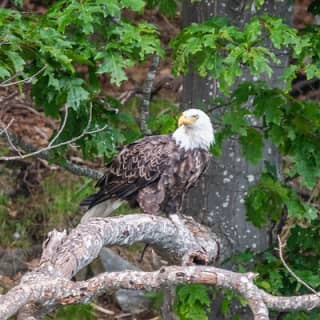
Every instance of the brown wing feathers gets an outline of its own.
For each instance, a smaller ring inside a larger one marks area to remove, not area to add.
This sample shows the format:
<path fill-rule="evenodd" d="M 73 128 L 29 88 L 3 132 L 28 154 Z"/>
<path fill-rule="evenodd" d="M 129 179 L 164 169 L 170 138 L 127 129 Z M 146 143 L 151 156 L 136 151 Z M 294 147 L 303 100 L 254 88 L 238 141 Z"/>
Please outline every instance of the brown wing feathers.
<path fill-rule="evenodd" d="M 165 135 L 161 136 L 153 136 L 144 138 L 123 148 L 108 167 L 106 175 L 99 180 L 96 186 L 101 189 L 95 194 L 90 196 L 81 203 L 83 205 L 88 205 L 90 208 L 111 198 L 127 200 L 132 204 L 138 204 L 145 212 L 157 214 L 160 210 L 170 214 L 178 211 L 181 204 L 184 193 L 188 191 L 196 182 L 206 167 L 210 156 L 207 150 L 197 149 L 185 151 L 177 146 L 171 135 Z"/>
<path fill-rule="evenodd" d="M 162 171 L 165 153 L 165 148 L 168 142 L 169 136 L 153 136 L 144 138 L 123 148 L 120 152 L 114 159 L 108 167 L 107 172 L 97 183 L 97 185 L 100 189 L 98 192 L 90 196 L 80 204 L 92 207 L 113 197 L 124 199 L 131 196 L 141 189 L 153 182 L 159 179 Z"/>

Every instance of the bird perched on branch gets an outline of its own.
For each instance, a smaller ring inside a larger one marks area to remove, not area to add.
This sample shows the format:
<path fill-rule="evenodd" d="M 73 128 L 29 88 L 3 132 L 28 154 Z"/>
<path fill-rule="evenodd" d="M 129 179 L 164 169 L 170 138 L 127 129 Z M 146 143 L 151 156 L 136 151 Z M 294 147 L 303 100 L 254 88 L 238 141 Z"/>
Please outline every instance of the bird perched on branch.
<path fill-rule="evenodd" d="M 172 214 L 179 212 L 185 194 L 197 181 L 206 168 L 210 157 L 209 149 L 214 140 L 214 131 L 209 117 L 202 111 L 198 109 L 190 109 L 183 112 L 178 121 L 178 127 L 172 134 L 148 136 L 141 139 L 124 147 L 107 167 L 107 173 L 96 183 L 100 190 L 80 203 L 81 205 L 90 207 L 83 219 L 93 216 L 107 216 L 125 200 L 133 207 L 138 206 L 142 209 L 144 213 L 157 214 L 161 212 Z"/>

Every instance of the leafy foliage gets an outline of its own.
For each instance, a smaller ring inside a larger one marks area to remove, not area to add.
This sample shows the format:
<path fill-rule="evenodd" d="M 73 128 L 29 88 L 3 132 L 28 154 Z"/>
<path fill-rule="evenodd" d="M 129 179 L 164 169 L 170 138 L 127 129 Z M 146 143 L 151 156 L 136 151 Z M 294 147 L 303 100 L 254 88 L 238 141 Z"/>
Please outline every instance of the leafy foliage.
<path fill-rule="evenodd" d="M 224 138 L 239 134 L 244 157 L 253 163 L 257 163 L 263 159 L 262 149 L 264 144 L 263 138 L 272 141 L 278 148 L 281 154 L 289 158 L 291 162 L 290 170 L 285 173 L 289 176 L 300 176 L 304 185 L 309 188 L 313 188 L 320 176 L 320 155 L 319 150 L 320 125 L 319 121 L 320 116 L 318 103 L 307 101 L 296 101 L 280 89 L 271 89 L 263 82 L 247 83 L 240 84 L 231 97 L 230 106 L 220 118 L 224 128 L 219 134 Z M 303 202 L 292 189 L 278 181 L 275 173 L 266 173 L 261 176 L 259 183 L 250 189 L 246 201 L 248 219 L 257 226 L 261 226 L 271 220 L 276 221 L 280 218 L 284 208 L 286 208 L 289 216 L 310 220 L 317 219 L 317 209 Z M 253 128 L 253 124 L 261 123 L 261 127 Z M 249 107 L 249 100 L 252 100 L 252 107 Z M 223 139 L 217 139 L 221 146 Z M 257 119 L 261 119 L 258 123 Z"/>
<path fill-rule="evenodd" d="M 285 207 L 289 217 L 293 217 L 299 219 L 304 219 L 309 222 L 317 218 L 317 212 L 315 208 L 304 202 L 299 199 L 298 195 L 291 189 L 282 184 L 268 173 L 263 173 L 258 183 L 249 189 L 249 192 L 245 202 L 247 211 L 247 217 L 255 226 L 260 227 L 270 221 L 278 222 L 281 216 Z"/>
<path fill-rule="evenodd" d="M 160 12 L 169 16 L 169 17 L 173 17 L 176 13 L 177 7 L 177 2 L 179 1 L 173 0 L 158 0 L 160 1 L 152 0 L 147 0 L 147 6 L 150 7 L 155 8 L 153 7 L 158 7 Z"/>
<path fill-rule="evenodd" d="M 124 138 L 117 128 L 123 117 L 109 110 L 123 108 L 118 102 L 109 99 L 102 94 L 99 84 L 99 74 L 104 74 L 109 76 L 112 83 L 118 84 L 127 79 L 125 68 L 134 64 L 138 61 L 144 61 L 149 54 L 161 53 L 160 43 L 154 26 L 145 22 L 134 24 L 121 18 L 121 11 L 126 8 L 135 11 L 141 11 L 145 4 L 142 0 L 128 1 L 129 0 L 97 1 L 86 0 L 81 2 L 60 0 L 50 7 L 47 13 L 43 15 L 23 14 L 13 10 L 0 9 L 0 78 L 6 79 L 12 76 L 19 81 L 32 83 L 32 95 L 37 105 L 45 110 L 46 114 L 57 117 L 60 115 L 60 110 L 63 105 L 70 109 L 69 116 L 62 139 L 70 139 L 81 134 L 87 125 L 89 112 L 89 105 L 93 105 L 93 117 L 90 126 L 90 130 L 100 127 L 102 123 L 109 125 L 106 131 L 94 134 L 79 141 L 80 146 L 86 156 L 103 155 L 107 158 L 111 157 L 117 144 L 123 142 Z M 88 79 L 81 70 L 85 67 L 88 72 Z M 5 80 L 5 84 L 11 80 Z"/>
<path fill-rule="evenodd" d="M 181 320 L 208 320 L 207 313 L 209 310 L 211 304 L 211 300 L 209 296 L 209 288 L 203 285 L 194 284 L 192 285 L 181 285 L 177 287 L 177 297 L 175 305 L 175 311 Z"/>
<path fill-rule="evenodd" d="M 298 295 L 309 293 L 308 289 L 304 287 L 294 278 L 290 275 L 278 257 L 275 250 L 271 249 L 259 254 L 256 254 L 248 250 L 232 257 L 228 262 L 231 260 L 238 269 L 239 272 L 245 272 L 249 267 L 251 271 L 258 272 L 259 276 L 256 280 L 256 284 L 261 288 L 274 295 L 283 295 L 287 296 Z M 319 221 L 315 221 L 311 223 L 309 229 L 304 226 L 293 226 L 292 232 L 287 242 L 284 253 L 286 261 L 290 267 L 299 277 L 310 285 L 316 290 L 320 291 L 320 279 L 318 269 L 318 265 L 320 257 L 319 249 L 315 241 L 320 229 Z M 316 315 L 320 314 L 318 309 L 311 312 L 291 312 L 286 315 L 285 319 L 295 320 L 308 319 L 317 319 Z"/>
<path fill-rule="evenodd" d="M 69 306 L 65 306 L 59 309 L 56 314 L 55 319 L 60 320 L 71 319 L 92 320 L 96 317 L 93 316 L 93 310 L 91 306 L 89 305 L 71 305 Z"/>
<path fill-rule="evenodd" d="M 317 49 L 318 45 L 318 38 L 314 37 L 316 31 L 306 32 L 302 35 L 298 35 L 298 31 L 290 27 L 279 18 L 271 17 L 266 15 L 253 18 L 242 30 L 230 24 L 227 19 L 219 17 L 212 18 L 205 22 L 200 24 L 193 23 L 192 25 L 184 29 L 172 43 L 175 53 L 174 57 L 175 63 L 175 71 L 178 73 L 186 73 L 192 61 L 193 68 L 198 72 L 200 76 L 210 76 L 219 80 L 221 90 L 225 93 L 230 93 L 230 88 L 243 73 L 244 69 L 243 66 L 247 66 L 252 76 L 259 76 L 265 74 L 270 77 L 273 73 L 272 64 L 279 64 L 280 61 L 274 53 L 274 49 L 292 49 L 293 58 L 297 61 L 295 65 L 288 67 L 282 75 L 282 79 L 287 83 L 286 88 L 289 89 L 297 70 L 304 66 L 304 59 L 307 55 L 312 61 L 315 60 L 315 64 L 308 65 L 305 69 L 308 79 L 319 75 L 318 62 L 319 58 Z M 272 47 L 268 47 L 260 40 L 264 37 L 270 40 Z"/>
<path fill-rule="evenodd" d="M 294 99 L 288 94 L 277 88 L 269 88 L 265 82 L 244 82 L 238 86 L 231 96 L 228 106 L 221 115 L 220 119 L 223 126 L 217 137 L 218 144 L 214 151 L 218 154 L 217 148 L 221 147 L 224 139 L 238 134 L 244 157 L 253 163 L 257 163 L 264 158 L 263 151 L 264 141 L 268 140 L 278 147 L 279 152 L 290 161 L 290 168 L 283 173 L 288 177 L 299 176 L 303 184 L 310 189 L 314 188 L 320 176 L 320 109 L 318 103 L 310 101 L 299 101 Z M 262 175 L 258 184 L 252 187 L 246 199 L 247 215 L 249 220 L 257 226 L 262 226 L 270 220 L 277 221 L 285 208 L 290 216 L 310 221 L 317 218 L 317 210 L 312 206 L 302 201 L 293 189 L 278 181 L 277 173 L 269 167 L 269 171 Z"/>

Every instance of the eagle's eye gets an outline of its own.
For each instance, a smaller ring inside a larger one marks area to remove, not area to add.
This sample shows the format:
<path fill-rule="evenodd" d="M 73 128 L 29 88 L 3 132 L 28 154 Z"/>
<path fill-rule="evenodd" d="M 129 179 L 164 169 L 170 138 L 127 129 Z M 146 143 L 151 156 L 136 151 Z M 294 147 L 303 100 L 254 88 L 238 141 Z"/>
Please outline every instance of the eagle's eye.
<path fill-rule="evenodd" d="M 199 117 L 199 115 L 195 114 L 191 116 L 193 117 L 191 118 L 194 118 L 196 121 Z"/>

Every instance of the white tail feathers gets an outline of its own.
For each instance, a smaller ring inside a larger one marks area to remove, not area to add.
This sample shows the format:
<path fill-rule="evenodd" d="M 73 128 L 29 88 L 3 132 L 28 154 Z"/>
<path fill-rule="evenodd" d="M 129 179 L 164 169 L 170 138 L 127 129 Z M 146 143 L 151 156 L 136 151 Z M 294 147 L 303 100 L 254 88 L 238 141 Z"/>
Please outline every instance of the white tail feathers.
<path fill-rule="evenodd" d="M 87 222 L 88 219 L 92 217 L 106 217 L 110 215 L 115 210 L 120 207 L 120 206 L 123 202 L 123 200 L 118 200 L 110 199 L 108 200 L 103 202 L 95 206 L 87 211 L 83 216 L 81 220 L 81 223 Z"/>

